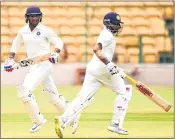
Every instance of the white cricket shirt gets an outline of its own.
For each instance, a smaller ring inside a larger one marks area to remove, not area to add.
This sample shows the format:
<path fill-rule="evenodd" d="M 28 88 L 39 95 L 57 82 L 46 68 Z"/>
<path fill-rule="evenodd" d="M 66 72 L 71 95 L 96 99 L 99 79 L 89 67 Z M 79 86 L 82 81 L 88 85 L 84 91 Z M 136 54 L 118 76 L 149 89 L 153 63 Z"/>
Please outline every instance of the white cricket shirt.
<path fill-rule="evenodd" d="M 16 53 L 18 48 L 20 47 L 20 43 L 23 38 L 24 43 L 24 47 L 27 53 L 28 57 L 32 57 L 48 53 L 50 53 L 50 42 L 54 44 L 56 48 L 62 49 L 63 47 L 63 42 L 53 31 L 53 30 L 45 26 L 41 23 L 39 23 L 34 29 L 32 32 L 30 29 L 29 24 L 27 24 L 19 30 L 17 35 L 13 41 L 11 49 L 11 53 L 12 52 Z"/>
<path fill-rule="evenodd" d="M 116 42 L 115 38 L 111 32 L 104 26 L 104 29 L 103 29 L 98 37 L 96 44 L 97 43 L 101 43 L 102 45 L 102 51 L 105 56 L 106 57 L 107 57 L 109 61 L 111 61 L 113 57 L 115 51 L 116 43 Z M 107 72 L 106 67 L 106 65 L 95 55 L 97 54 L 94 54 L 91 60 L 88 65 L 89 70 L 94 71 L 92 72 L 102 73 Z"/>

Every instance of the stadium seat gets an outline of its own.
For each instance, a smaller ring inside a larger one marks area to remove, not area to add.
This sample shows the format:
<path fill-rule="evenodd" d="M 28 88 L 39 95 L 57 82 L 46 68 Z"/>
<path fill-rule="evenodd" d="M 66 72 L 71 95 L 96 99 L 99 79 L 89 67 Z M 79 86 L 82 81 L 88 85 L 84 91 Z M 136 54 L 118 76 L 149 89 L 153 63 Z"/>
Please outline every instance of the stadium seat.
<path fill-rule="evenodd" d="M 118 1 L 116 2 L 112 2 L 112 6 L 119 7 L 123 7 L 127 8 L 129 4 L 125 2 Z"/>
<path fill-rule="evenodd" d="M 9 35 L 10 34 L 10 30 L 8 26 L 1 26 L 1 35 Z"/>
<path fill-rule="evenodd" d="M 122 20 L 122 17 L 131 17 L 130 11 L 132 11 L 130 9 L 132 8 L 120 7 L 115 7 L 114 11 L 115 11 L 119 14 L 120 14 Z"/>
<path fill-rule="evenodd" d="M 99 19 L 92 16 L 93 17 L 90 17 L 88 21 L 88 25 L 91 26 L 97 25 L 98 26 L 102 26 L 103 23 L 102 20 Z M 85 20 L 85 19 L 84 18 L 84 20 Z"/>
<path fill-rule="evenodd" d="M 85 19 L 78 16 L 74 17 L 70 17 L 69 21 L 70 20 L 68 23 L 72 25 L 79 26 L 85 26 L 86 22 L 86 20 Z"/>
<path fill-rule="evenodd" d="M 124 16 L 121 16 L 121 21 L 124 22 L 124 27 L 128 26 L 132 26 L 133 24 L 132 23 L 132 19 L 128 17 Z"/>
<path fill-rule="evenodd" d="M 156 42 L 156 46 L 158 51 L 161 52 L 171 52 L 173 47 L 172 48 L 172 43 L 170 38 L 168 37 L 160 36 L 158 36 L 155 38 Z"/>
<path fill-rule="evenodd" d="M 8 7 L 1 5 L 1 18 L 4 17 L 2 18 L 7 18 L 8 16 L 8 10 L 9 12 Z M 1 2 L 1 4 L 2 4 L 2 3 Z"/>
<path fill-rule="evenodd" d="M 169 7 L 165 8 L 165 17 L 168 18 L 173 18 L 174 14 L 174 9 L 172 5 L 171 7 Z"/>
<path fill-rule="evenodd" d="M 88 38 L 87 39 L 88 46 L 91 47 L 95 46 L 97 40 L 97 36 L 92 36 L 92 34 L 89 34 Z"/>
<path fill-rule="evenodd" d="M 78 47 L 67 46 L 69 47 L 67 47 L 68 53 L 68 58 L 65 62 L 71 63 L 72 62 L 77 62 L 78 60 L 78 55 L 79 51 L 78 53 Z"/>
<path fill-rule="evenodd" d="M 23 18 L 16 16 L 13 17 L 12 15 L 10 18 L 9 16 L 9 24 L 11 27 L 14 26 L 20 26 L 21 27 L 25 25 L 26 23 L 25 22 L 25 18 Z"/>
<path fill-rule="evenodd" d="M 133 27 L 129 26 L 124 26 L 124 27 L 120 35 L 124 36 L 128 36 L 137 35 L 137 32 Z"/>
<path fill-rule="evenodd" d="M 85 45 L 86 41 L 86 37 L 82 35 L 83 36 L 76 36 L 75 34 L 74 39 L 75 40 L 73 40 L 76 46 L 77 45 Z"/>
<path fill-rule="evenodd" d="M 116 52 L 117 61 L 115 62 L 120 63 L 124 63 L 125 62 L 125 58 L 126 50 L 124 46 L 123 45 L 119 45 L 119 43 L 116 47 L 115 53 Z"/>
<path fill-rule="evenodd" d="M 70 30 L 72 30 L 72 34 L 77 35 L 85 35 L 87 32 L 86 28 L 84 27 L 86 26 L 75 26 Z"/>
<path fill-rule="evenodd" d="M 157 2 L 143 2 L 143 5 L 146 7 L 157 7 L 159 3 Z"/>
<path fill-rule="evenodd" d="M 74 43 L 77 43 L 77 39 L 76 40 L 74 36 L 70 36 L 70 35 L 69 36 L 61 36 L 61 38 L 65 44 L 69 46 L 70 45 L 74 44 Z M 78 38 L 78 37 L 77 37 Z"/>
<path fill-rule="evenodd" d="M 166 6 L 164 7 L 169 6 L 173 6 L 173 1 L 169 1 L 165 2 L 167 1 L 161 1 L 163 2 L 159 2 L 160 7 L 161 6 Z"/>
<path fill-rule="evenodd" d="M 89 26 L 88 31 L 89 34 L 92 35 L 97 35 L 95 36 L 99 35 L 103 28 L 101 24 L 101 26 L 95 25 L 97 26 L 91 26 L 93 25 Z"/>
<path fill-rule="evenodd" d="M 109 12 L 111 12 L 111 9 L 108 7 L 94 7 L 94 13 L 97 18 L 102 19 L 103 19 L 104 15 Z"/>
<path fill-rule="evenodd" d="M 134 17 L 140 17 L 145 18 L 147 15 L 144 9 L 142 8 L 144 7 L 132 7 L 131 11 L 132 17 L 136 18 Z M 142 2 L 137 2 L 140 3 L 142 4 Z"/>
<path fill-rule="evenodd" d="M 1 35 L 1 47 L 4 47 L 4 44 L 6 46 L 10 46 L 10 42 L 11 43 L 8 35 Z"/>
<path fill-rule="evenodd" d="M 120 36 L 116 37 L 116 45 L 124 45 L 125 43 L 125 39 L 124 41 L 125 37 L 118 37 Z"/>
<path fill-rule="evenodd" d="M 82 46 L 79 50 L 80 51 L 80 62 L 89 62 L 91 59 L 94 53 L 93 53 L 93 50 L 92 47 L 84 48 Z M 86 60 L 88 60 L 86 61 Z M 87 56 L 86 55 L 87 55 Z M 87 59 L 86 59 L 87 58 Z"/>
<path fill-rule="evenodd" d="M 116 45 L 116 50 L 114 51 L 118 54 L 124 55 L 126 51 L 125 46 L 120 45 Z"/>
<path fill-rule="evenodd" d="M 143 35 L 142 40 L 143 45 L 150 45 L 155 46 L 155 38 L 152 37 L 154 36 L 144 36 Z"/>
<path fill-rule="evenodd" d="M 158 52 L 156 48 L 151 46 L 152 45 L 144 45 L 143 48 L 143 59 L 144 63 L 157 63 L 158 59 L 157 60 L 158 57 L 157 56 Z"/>
<path fill-rule="evenodd" d="M 7 17 L 2 17 L 1 15 L 1 26 L 8 26 L 9 25 L 9 21 Z"/>
<path fill-rule="evenodd" d="M 67 10 L 68 12 L 70 17 L 81 17 L 79 18 L 85 17 L 85 9 L 84 11 L 83 7 L 68 7 Z"/>
<path fill-rule="evenodd" d="M 60 21 L 55 21 L 56 15 L 55 17 L 49 16 L 47 16 L 42 19 L 42 23 L 47 26 L 53 27 L 57 27 L 61 24 Z"/>
<path fill-rule="evenodd" d="M 76 33 L 71 29 L 73 28 L 66 26 L 62 25 L 59 27 L 59 31 L 60 35 L 72 35 Z"/>
<path fill-rule="evenodd" d="M 17 17 L 22 19 L 20 20 L 25 20 L 24 16 L 25 17 L 26 8 L 20 7 L 19 5 L 17 6 L 13 7 L 15 6 L 11 7 L 9 7 L 9 12 L 8 13 L 10 17 Z"/>
<path fill-rule="evenodd" d="M 13 35 L 17 35 L 17 34 L 19 30 L 22 26 L 18 25 L 14 25 L 16 26 L 11 26 L 10 29 L 10 36 Z"/>
<path fill-rule="evenodd" d="M 152 17 L 162 17 L 163 14 L 160 12 L 162 11 L 155 7 L 150 7 L 148 8 L 149 7 L 145 8 L 145 9 L 147 16 Z M 147 3 L 147 2 L 146 1 L 146 3 Z M 154 2 L 153 1 L 153 3 L 154 3 Z"/>
<path fill-rule="evenodd" d="M 108 7 L 112 6 L 112 3 L 110 2 L 87 2 L 87 4 L 91 7 Z"/>
<path fill-rule="evenodd" d="M 127 50 L 127 51 L 129 58 L 129 63 L 135 63 L 135 64 L 139 62 L 139 49 L 135 47 L 129 47 Z"/>
<path fill-rule="evenodd" d="M 125 38 L 123 39 L 125 47 L 134 47 L 132 46 L 138 47 L 139 44 L 138 40 L 138 36 L 125 36 L 127 37 L 123 37 Z"/>
<path fill-rule="evenodd" d="M 136 33 L 137 31 L 138 35 L 148 35 L 148 36 L 153 34 L 152 28 L 147 27 L 143 26 L 137 26 L 136 29 Z"/>
<path fill-rule="evenodd" d="M 149 27 L 150 25 L 149 19 L 148 21 L 146 18 L 142 17 L 135 17 L 131 20 L 129 21 L 133 24 L 131 25 L 137 27 L 138 26 L 142 26 Z"/>
<path fill-rule="evenodd" d="M 127 3 L 129 7 L 130 5 L 132 8 L 139 7 L 137 8 L 142 8 L 144 6 L 144 2 L 139 1 L 137 2 L 129 2 Z"/>

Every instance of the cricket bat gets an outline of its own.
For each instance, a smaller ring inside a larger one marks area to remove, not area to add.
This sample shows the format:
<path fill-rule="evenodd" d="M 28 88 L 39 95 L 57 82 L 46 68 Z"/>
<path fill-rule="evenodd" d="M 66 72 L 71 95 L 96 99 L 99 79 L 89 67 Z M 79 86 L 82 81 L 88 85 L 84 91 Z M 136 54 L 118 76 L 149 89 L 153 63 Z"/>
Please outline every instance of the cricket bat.
<path fill-rule="evenodd" d="M 24 59 L 17 62 L 17 64 L 13 67 L 16 69 L 18 69 L 20 67 L 25 67 L 36 64 L 42 61 L 48 60 L 50 56 L 50 53 L 46 53 L 48 54 L 45 54 L 33 57 Z M 1 64 L 1 71 L 4 71 L 5 70 Z"/>
<path fill-rule="evenodd" d="M 134 80 L 134 79 L 127 74 L 125 73 L 126 76 L 125 76 L 127 80 L 131 82 L 139 91 L 151 100 L 156 104 L 162 108 L 167 112 L 170 110 L 171 106 L 169 103 L 156 93 L 144 84 L 142 82 Z"/>

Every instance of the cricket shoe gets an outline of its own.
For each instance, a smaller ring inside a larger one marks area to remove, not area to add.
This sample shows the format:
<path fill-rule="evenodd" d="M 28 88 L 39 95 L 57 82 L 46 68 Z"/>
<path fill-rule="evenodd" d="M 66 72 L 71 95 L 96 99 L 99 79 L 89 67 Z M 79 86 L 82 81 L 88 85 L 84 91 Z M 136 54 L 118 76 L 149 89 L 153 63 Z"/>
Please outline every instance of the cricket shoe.
<path fill-rule="evenodd" d="M 129 134 L 127 130 L 119 128 L 119 124 L 113 122 L 112 121 L 108 127 L 108 130 L 112 132 L 119 133 L 117 134 L 128 135 Z"/>
<path fill-rule="evenodd" d="M 65 122 L 64 123 L 61 117 L 62 116 L 57 116 L 54 118 L 55 126 L 55 131 L 58 136 L 58 137 L 63 138 L 63 131 L 65 127 L 63 127 L 63 126 Z"/>
<path fill-rule="evenodd" d="M 39 131 L 40 129 L 47 121 L 48 120 L 44 119 L 43 120 L 42 124 L 39 124 L 39 125 L 35 123 L 33 123 L 33 125 L 31 129 L 30 128 L 29 132 L 32 133 Z"/>
<path fill-rule="evenodd" d="M 76 130 L 77 132 L 78 127 L 78 123 L 80 116 L 80 114 L 78 114 L 78 116 L 72 121 L 70 125 L 72 126 L 72 134 L 75 134 Z"/>

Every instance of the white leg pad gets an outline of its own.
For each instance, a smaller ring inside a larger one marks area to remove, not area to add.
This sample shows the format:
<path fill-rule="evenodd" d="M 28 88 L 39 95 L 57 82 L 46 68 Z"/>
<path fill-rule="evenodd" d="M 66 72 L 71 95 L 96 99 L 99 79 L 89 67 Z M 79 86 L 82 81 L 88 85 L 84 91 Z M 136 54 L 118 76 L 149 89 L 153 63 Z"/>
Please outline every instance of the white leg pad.
<path fill-rule="evenodd" d="M 52 103 L 55 107 L 56 105 L 57 110 L 62 112 L 66 111 L 64 110 L 67 109 L 69 102 L 60 94 L 59 94 L 57 90 L 53 91 L 47 89 L 43 89 L 44 93 L 45 92 L 49 99 L 50 103 Z"/>
<path fill-rule="evenodd" d="M 75 98 L 72 102 L 68 108 L 64 113 L 62 117 L 64 117 L 66 120 L 65 125 L 63 126 L 65 126 L 71 122 L 72 122 L 73 119 L 80 114 L 83 109 L 84 109 L 90 104 L 94 97 L 92 96 L 88 98 L 85 100 L 81 97 L 79 96 Z"/>
<path fill-rule="evenodd" d="M 128 103 L 130 102 L 132 95 L 132 86 L 130 85 L 126 85 L 126 93 L 122 95 L 120 94 L 118 95 L 115 101 L 114 107 L 112 120 L 116 123 L 119 123 L 119 127 L 121 127 L 122 129 L 124 119 L 128 108 Z"/>
<path fill-rule="evenodd" d="M 26 87 L 19 85 L 18 87 L 17 85 L 18 92 L 18 96 L 23 104 L 24 104 L 26 110 L 29 116 L 32 121 L 33 122 L 39 125 L 43 123 L 44 118 L 42 114 L 40 113 L 38 105 L 36 100 L 33 94 L 31 93 L 30 92 Z"/>

